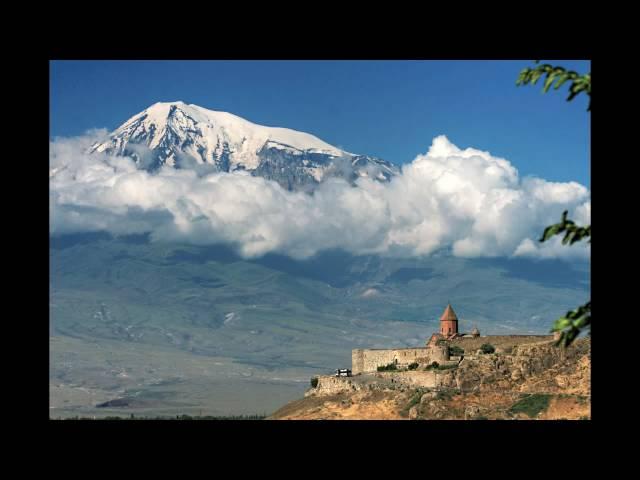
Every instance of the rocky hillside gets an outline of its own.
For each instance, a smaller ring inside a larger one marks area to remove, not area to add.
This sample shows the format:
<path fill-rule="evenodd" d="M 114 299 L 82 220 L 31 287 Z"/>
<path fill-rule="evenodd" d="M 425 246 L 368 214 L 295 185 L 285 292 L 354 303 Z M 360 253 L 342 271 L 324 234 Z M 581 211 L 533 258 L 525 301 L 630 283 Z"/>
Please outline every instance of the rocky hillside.
<path fill-rule="evenodd" d="M 548 341 L 497 348 L 494 354 L 465 354 L 459 364 L 453 368 L 390 372 L 357 375 L 349 378 L 319 377 L 317 384 L 306 392 L 305 398 L 287 404 L 272 415 L 272 419 L 530 419 L 590 419 L 590 339 L 581 339 L 567 349 L 561 349 Z"/>

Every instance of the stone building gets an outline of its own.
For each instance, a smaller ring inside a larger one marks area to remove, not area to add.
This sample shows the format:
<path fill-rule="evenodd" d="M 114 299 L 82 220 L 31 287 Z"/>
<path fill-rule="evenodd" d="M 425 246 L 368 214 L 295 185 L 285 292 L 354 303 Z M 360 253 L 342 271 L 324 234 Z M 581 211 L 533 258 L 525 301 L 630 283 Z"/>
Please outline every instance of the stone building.
<path fill-rule="evenodd" d="M 455 337 L 458 333 L 458 318 L 449 303 L 440 319 L 440 332 L 441 336 L 447 338 L 451 337 Z"/>
<path fill-rule="evenodd" d="M 477 326 L 467 333 L 459 331 L 459 320 L 451 305 L 448 303 L 441 317 L 439 331 L 432 334 L 424 347 L 393 349 L 352 349 L 352 370 L 353 374 L 376 372 L 378 367 L 394 364 L 400 369 L 404 369 L 413 363 L 429 365 L 435 362 L 441 365 L 451 364 L 461 361 L 461 356 L 450 357 L 450 346 L 454 346 L 467 352 L 477 351 L 483 343 L 489 342 L 495 346 L 500 346 L 511 349 L 512 346 L 524 343 L 530 343 L 550 340 L 552 337 L 548 335 L 509 335 L 481 337 Z"/>
<path fill-rule="evenodd" d="M 425 347 L 394 349 L 356 349 L 352 350 L 352 373 L 354 374 L 377 371 L 377 367 L 393 364 L 400 368 L 406 367 L 413 363 L 425 364 L 427 365 L 437 361 L 441 365 L 449 360 L 449 350 L 447 345 L 435 345 Z"/>
<path fill-rule="evenodd" d="M 448 344 L 439 344 L 438 340 L 450 340 L 460 336 L 458 328 L 458 318 L 449 303 L 440 319 L 440 333 L 434 333 L 424 347 L 397 349 L 356 349 L 352 351 L 352 370 L 353 374 L 376 371 L 378 366 L 386 366 L 393 363 L 399 367 L 405 367 L 412 363 L 430 364 L 434 362 L 441 364 L 450 361 Z"/>
<path fill-rule="evenodd" d="M 459 320 L 450 304 L 448 304 L 440 319 L 440 329 L 438 333 L 433 333 L 427 343 L 427 346 L 432 346 L 437 344 L 439 340 L 445 340 L 449 341 L 462 338 L 476 338 L 480 336 L 480 332 L 477 327 L 474 327 L 470 333 L 459 332 Z"/>

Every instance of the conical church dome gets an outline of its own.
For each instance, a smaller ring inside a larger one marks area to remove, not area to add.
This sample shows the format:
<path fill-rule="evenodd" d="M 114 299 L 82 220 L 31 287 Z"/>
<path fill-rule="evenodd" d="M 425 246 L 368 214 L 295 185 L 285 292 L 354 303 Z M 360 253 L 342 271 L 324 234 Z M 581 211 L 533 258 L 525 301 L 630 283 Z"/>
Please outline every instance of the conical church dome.
<path fill-rule="evenodd" d="M 440 319 L 442 321 L 457 321 L 458 319 L 450 304 L 448 304 L 443 314 Z"/>

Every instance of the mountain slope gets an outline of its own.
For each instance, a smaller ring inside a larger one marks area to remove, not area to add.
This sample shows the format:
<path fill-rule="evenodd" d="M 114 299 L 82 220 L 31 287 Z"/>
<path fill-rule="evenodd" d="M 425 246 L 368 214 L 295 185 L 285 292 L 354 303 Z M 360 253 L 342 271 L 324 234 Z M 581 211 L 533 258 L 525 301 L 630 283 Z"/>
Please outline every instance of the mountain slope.
<path fill-rule="evenodd" d="M 589 292 L 589 272 L 572 270 L 572 276 L 560 276 L 569 266 L 548 261 L 536 271 L 534 262 L 509 264 L 488 260 L 482 262 L 445 256 L 422 259 L 390 259 L 372 256 L 355 257 L 342 252 L 329 252 L 303 262 L 272 254 L 247 262 L 227 248 L 151 243 L 146 236 L 115 239 L 103 233 L 52 237 L 50 255 L 50 281 L 51 381 L 57 396 L 51 413 L 109 413 L 82 403 L 94 399 L 96 403 L 130 395 L 147 402 L 146 412 L 231 414 L 266 413 L 302 395 L 310 377 L 350 365 L 352 348 L 408 347 L 422 344 L 436 328 L 444 304 L 450 300 L 461 320 L 461 330 L 477 325 L 483 334 L 546 333 L 552 321 L 571 306 L 583 303 Z M 244 392 L 254 387 L 262 389 L 259 396 L 245 396 Z M 186 402 L 193 406 L 178 405 L 173 402 Z"/>
<path fill-rule="evenodd" d="M 183 102 L 159 102 L 132 117 L 110 134 L 108 141 L 92 145 L 90 152 L 104 152 L 108 154 L 131 156 L 141 168 L 153 171 L 165 165 L 177 168 L 191 168 L 204 173 L 245 171 L 277 182 L 289 190 L 309 189 L 328 177 L 340 177 L 352 182 L 360 176 L 367 176 L 382 181 L 387 181 L 398 172 L 398 168 L 388 162 L 374 157 L 353 154 L 337 148 L 310 134 L 289 129 L 257 125 L 233 114 L 205 109 L 196 105 L 188 105 Z"/>

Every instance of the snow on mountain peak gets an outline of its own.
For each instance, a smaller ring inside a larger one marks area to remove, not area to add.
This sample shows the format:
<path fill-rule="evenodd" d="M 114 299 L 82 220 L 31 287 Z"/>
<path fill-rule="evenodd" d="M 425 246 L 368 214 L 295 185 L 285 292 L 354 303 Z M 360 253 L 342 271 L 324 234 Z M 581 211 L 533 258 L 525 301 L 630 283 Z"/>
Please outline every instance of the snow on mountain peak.
<path fill-rule="evenodd" d="M 130 121 L 142 115 L 147 115 L 147 120 L 159 125 L 170 119 L 175 110 L 183 113 L 192 118 L 199 127 L 205 127 L 211 130 L 222 129 L 236 140 L 244 138 L 260 138 L 263 145 L 267 140 L 291 146 L 300 150 L 314 149 L 337 155 L 346 153 L 310 134 L 286 128 L 262 126 L 251 122 L 241 117 L 227 112 L 210 110 L 193 104 L 187 104 L 181 101 L 175 102 L 158 102 L 131 119 Z"/>
<path fill-rule="evenodd" d="M 231 113 L 211 110 L 181 101 L 169 102 L 158 102 L 132 117 L 111 133 L 108 140 L 94 145 L 90 151 L 132 156 L 143 168 L 155 169 L 163 165 L 186 167 L 200 164 L 219 171 L 245 170 L 266 177 L 277 175 L 283 177 L 286 169 L 288 173 L 287 188 L 291 188 L 291 182 L 300 183 L 299 176 L 308 176 L 318 183 L 323 179 L 325 171 L 329 170 L 331 159 L 339 158 L 351 158 L 354 165 L 360 161 L 375 163 L 386 171 L 382 178 L 387 178 L 394 173 L 392 165 L 380 160 L 352 154 L 337 148 L 310 134 L 286 128 L 258 125 Z M 141 150 L 140 146 L 147 147 L 152 153 L 151 157 Z M 274 173 L 279 168 L 281 173 Z"/>

